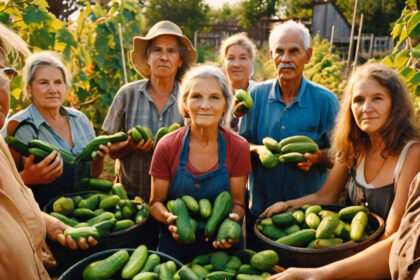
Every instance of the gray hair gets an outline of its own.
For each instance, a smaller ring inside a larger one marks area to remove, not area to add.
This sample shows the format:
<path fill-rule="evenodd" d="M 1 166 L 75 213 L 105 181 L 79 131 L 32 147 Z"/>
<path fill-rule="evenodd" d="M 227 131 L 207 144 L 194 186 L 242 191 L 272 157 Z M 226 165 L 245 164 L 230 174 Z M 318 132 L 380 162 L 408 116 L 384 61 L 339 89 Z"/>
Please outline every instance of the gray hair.
<path fill-rule="evenodd" d="M 183 79 L 178 97 L 178 108 L 180 113 L 186 118 L 186 122 L 189 123 L 189 117 L 188 113 L 185 109 L 185 105 L 193 84 L 197 79 L 202 78 L 212 78 L 216 79 L 222 90 L 226 103 L 226 108 L 222 117 L 221 124 L 227 126 L 230 122 L 230 114 L 233 96 L 231 92 L 226 78 L 224 74 L 221 69 L 214 65 L 208 63 L 208 64 L 193 67 L 188 71 Z"/>
<path fill-rule="evenodd" d="M 59 54 L 55 52 L 51 51 L 42 51 L 37 53 L 32 54 L 27 60 L 25 66 L 23 70 L 23 90 L 25 99 L 30 99 L 30 94 L 27 90 L 27 86 L 32 82 L 35 74 L 38 69 L 45 66 L 49 66 L 57 68 L 61 71 L 66 88 L 69 91 L 71 87 L 70 75 L 67 69 L 63 63 Z"/>
<path fill-rule="evenodd" d="M 247 36 L 245 32 L 241 32 L 233 35 L 225 39 L 222 43 L 219 52 L 219 57 L 222 64 L 226 57 L 226 55 L 228 48 L 234 45 L 238 45 L 246 49 L 248 53 L 251 60 L 251 75 L 253 74 L 254 70 L 254 66 L 253 64 L 255 56 L 256 51 L 256 47 L 252 40 Z"/>
<path fill-rule="evenodd" d="M 303 23 L 298 23 L 292 20 L 290 20 L 283 23 L 278 24 L 274 26 L 270 33 L 269 40 L 269 47 L 271 51 L 272 49 L 276 39 L 282 34 L 288 31 L 291 32 L 298 32 L 301 38 L 305 52 L 310 46 L 310 33 L 307 27 L 302 24 Z"/>

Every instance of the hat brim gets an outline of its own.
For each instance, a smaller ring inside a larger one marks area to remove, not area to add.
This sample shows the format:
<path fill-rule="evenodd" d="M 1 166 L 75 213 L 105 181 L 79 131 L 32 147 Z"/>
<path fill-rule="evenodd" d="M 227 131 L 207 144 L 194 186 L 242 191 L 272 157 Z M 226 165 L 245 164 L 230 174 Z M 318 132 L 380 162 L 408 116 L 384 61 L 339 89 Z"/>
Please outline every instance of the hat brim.
<path fill-rule="evenodd" d="M 150 37 L 142 37 L 138 36 L 134 37 L 133 42 L 133 49 L 131 53 L 131 59 L 136 71 L 144 77 L 148 79 L 151 75 L 150 67 L 147 62 L 146 51 L 147 45 L 149 41 L 163 35 L 170 35 L 178 37 L 180 39 L 183 46 L 184 54 L 184 63 L 189 67 L 193 66 L 196 63 L 198 56 L 197 52 L 188 38 L 172 31 L 169 29 L 165 31 Z"/>

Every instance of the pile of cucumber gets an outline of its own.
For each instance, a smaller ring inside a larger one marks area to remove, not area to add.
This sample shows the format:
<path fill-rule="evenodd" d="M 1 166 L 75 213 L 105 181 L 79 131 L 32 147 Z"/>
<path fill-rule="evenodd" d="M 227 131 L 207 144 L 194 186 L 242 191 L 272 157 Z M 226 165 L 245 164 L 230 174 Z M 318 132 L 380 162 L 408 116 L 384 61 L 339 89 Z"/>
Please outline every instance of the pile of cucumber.
<path fill-rule="evenodd" d="M 6 136 L 4 139 L 7 144 L 22 155 L 27 157 L 34 153 L 35 158 L 34 162 L 37 163 L 41 161 L 51 153 L 51 152 L 56 151 L 60 154 L 64 162 L 72 164 L 75 162 L 75 157 L 69 152 L 61 148 L 55 146 L 42 140 L 34 139 L 30 140 L 27 144 L 22 141 L 18 138 L 14 136 Z"/>
<path fill-rule="evenodd" d="M 157 144 L 160 139 L 165 135 L 180 128 L 180 124 L 178 123 L 173 123 L 168 127 L 162 127 L 157 131 L 155 136 L 153 137 L 152 131 L 148 127 L 137 125 L 131 129 L 130 128 L 131 135 L 132 140 L 137 143 L 144 139 L 146 141 L 151 138 L 153 142 L 154 140 L 154 146 L 155 148 Z"/>
<path fill-rule="evenodd" d="M 112 192 L 107 194 L 103 193 L 94 193 L 81 196 L 75 196 L 74 198 L 66 197 L 61 197 L 54 201 L 53 206 L 53 212 L 48 213 L 71 227 L 64 232 L 65 235 L 70 235 L 75 241 L 82 237 L 92 236 L 95 238 L 101 238 L 109 233 L 126 229 L 136 224 L 141 223 L 149 217 L 150 213 L 149 207 L 140 197 L 133 200 L 129 200 L 122 184 L 117 183 L 112 186 Z"/>
<path fill-rule="evenodd" d="M 241 227 L 239 223 L 232 220 L 228 217 L 232 210 L 232 199 L 230 193 L 226 191 L 224 191 L 217 196 L 213 204 L 207 199 L 202 199 L 198 201 L 192 196 L 184 196 L 175 200 L 169 200 L 166 205 L 169 212 L 173 213 L 177 218 L 175 222 L 178 230 L 179 242 L 183 244 L 190 244 L 194 242 L 196 238 L 196 234 L 202 234 L 204 229 L 204 235 L 210 240 L 214 240 L 218 241 L 232 239 L 240 239 L 241 235 Z"/>
<path fill-rule="evenodd" d="M 224 251 L 219 251 L 195 257 L 189 264 L 183 266 L 176 273 L 173 278 L 175 280 L 199 280 L 203 279 L 208 280 L 230 279 L 245 280 L 262 280 L 270 277 L 274 266 L 278 264 L 279 259 L 278 254 L 272 250 L 267 250 L 256 253 L 257 252 L 247 249 L 237 251 L 231 256 Z"/>
<path fill-rule="evenodd" d="M 286 212 L 274 215 L 270 218 L 262 219 L 257 226 L 258 230 L 265 236 L 280 244 L 298 247 L 305 247 L 311 249 L 319 249 L 337 246 L 346 242 L 360 242 L 366 239 L 369 235 L 373 233 L 368 224 L 368 209 L 362 205 L 345 207 L 337 213 L 329 210 L 323 210 L 320 205 L 305 205 L 292 213 Z"/>
<path fill-rule="evenodd" d="M 147 280 L 172 279 L 178 268 L 175 262 L 170 260 L 165 262 L 163 262 L 158 254 L 150 254 L 150 253 L 145 245 L 139 245 L 131 255 L 124 249 L 119 250 L 107 258 L 88 264 L 82 274 L 84 280 L 120 279 Z"/>
<path fill-rule="evenodd" d="M 264 145 L 259 148 L 259 157 L 261 162 L 263 166 L 269 169 L 275 168 L 279 162 L 284 163 L 294 163 L 303 162 L 307 160 L 304 156 L 305 153 L 315 153 L 318 149 L 318 145 L 310 138 L 306 136 L 300 135 L 296 135 L 284 139 L 279 142 L 274 139 L 270 137 L 265 137 L 262 141 Z"/>

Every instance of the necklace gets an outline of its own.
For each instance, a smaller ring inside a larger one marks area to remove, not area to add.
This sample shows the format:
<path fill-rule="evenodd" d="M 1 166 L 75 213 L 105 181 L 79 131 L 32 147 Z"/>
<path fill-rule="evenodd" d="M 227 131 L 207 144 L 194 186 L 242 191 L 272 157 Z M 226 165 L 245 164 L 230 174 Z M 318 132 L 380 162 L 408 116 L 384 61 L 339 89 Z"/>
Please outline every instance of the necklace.
<path fill-rule="evenodd" d="M 381 164 L 380 167 L 376 173 L 373 179 L 371 180 L 370 180 L 369 184 L 373 182 L 376 178 L 382 169 L 384 165 L 387 160 L 386 157 Z"/>

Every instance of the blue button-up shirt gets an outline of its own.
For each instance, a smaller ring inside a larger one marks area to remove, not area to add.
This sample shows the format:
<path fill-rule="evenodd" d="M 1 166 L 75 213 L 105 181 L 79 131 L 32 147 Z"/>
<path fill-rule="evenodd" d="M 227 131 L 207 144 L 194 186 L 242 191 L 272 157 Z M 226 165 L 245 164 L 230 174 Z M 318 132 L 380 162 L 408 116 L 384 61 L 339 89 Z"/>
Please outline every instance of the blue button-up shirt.
<path fill-rule="evenodd" d="M 247 139 L 250 143 L 262 145 L 262 138 L 271 137 L 278 141 L 290 136 L 299 135 L 306 135 L 315 141 L 321 149 L 329 147 L 329 135 L 334 125 L 335 118 L 339 109 L 339 103 L 337 97 L 329 90 L 319 85 L 302 78 L 301 86 L 297 95 L 293 102 L 287 106 L 280 96 L 280 87 L 277 79 L 269 80 L 253 88 L 250 93 L 255 106 L 241 120 L 239 134 Z M 252 156 L 252 172 L 249 177 L 248 187 L 250 202 L 250 210 L 252 214 L 258 215 L 275 202 L 298 198 L 317 191 L 325 181 L 327 174 L 326 168 L 319 165 L 312 166 L 308 172 L 303 171 L 294 164 L 288 164 L 280 163 L 276 168 L 269 170 L 263 167 L 258 157 Z"/>

